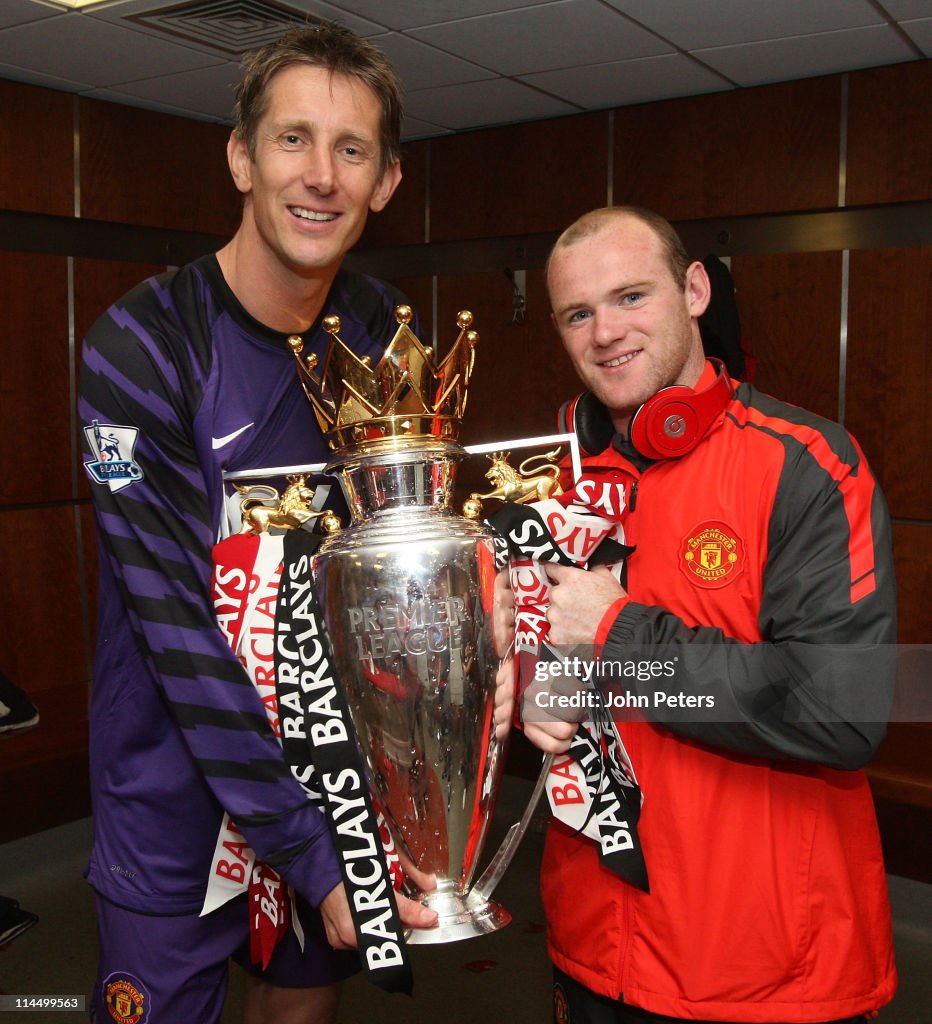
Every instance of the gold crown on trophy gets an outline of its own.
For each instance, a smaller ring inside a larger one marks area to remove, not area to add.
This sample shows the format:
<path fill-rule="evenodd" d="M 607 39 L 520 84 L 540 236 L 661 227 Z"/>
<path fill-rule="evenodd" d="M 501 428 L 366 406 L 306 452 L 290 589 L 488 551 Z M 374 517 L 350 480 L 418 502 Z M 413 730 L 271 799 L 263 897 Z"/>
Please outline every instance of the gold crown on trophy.
<path fill-rule="evenodd" d="M 328 315 L 322 324 L 331 337 L 322 368 L 317 372 L 319 360 L 313 353 L 302 359 L 303 340 L 295 334 L 288 339 L 297 362 L 299 378 L 320 426 L 334 451 L 362 446 L 395 447 L 456 440 L 466 403 L 468 381 L 473 367 L 478 334 L 471 330 L 474 315 L 466 310 L 458 313 L 456 322 L 461 331 L 451 349 L 439 366 L 435 366 L 432 348 L 423 345 L 408 325 L 413 317 L 412 307 L 401 305 L 394 310 L 398 329 L 377 365 L 373 367 L 369 356 L 360 359 L 339 339 L 340 317 Z"/>

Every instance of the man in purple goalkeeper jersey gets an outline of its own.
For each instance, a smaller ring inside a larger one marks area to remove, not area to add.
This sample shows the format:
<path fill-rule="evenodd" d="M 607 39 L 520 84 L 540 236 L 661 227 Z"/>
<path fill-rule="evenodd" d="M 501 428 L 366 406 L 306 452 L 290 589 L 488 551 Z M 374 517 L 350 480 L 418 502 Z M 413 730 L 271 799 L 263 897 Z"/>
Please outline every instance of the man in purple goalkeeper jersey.
<path fill-rule="evenodd" d="M 224 512 L 223 472 L 326 461 L 326 447 L 299 384 L 286 338 L 298 334 L 322 358 L 327 340 L 320 321 L 334 312 L 342 318 L 341 338 L 359 354 L 377 357 L 394 330 L 393 308 L 403 298 L 386 284 L 341 269 L 342 259 L 364 228 L 367 212 L 382 210 L 399 183 L 400 110 L 398 81 L 380 52 L 340 27 L 292 30 L 256 54 L 240 87 L 227 155 L 234 182 L 244 197 L 242 222 L 231 242 L 216 254 L 144 282 L 112 306 L 90 331 L 84 346 L 80 406 L 100 543 L 100 601 L 91 720 L 91 759 L 95 836 L 87 877 L 98 894 L 100 964 L 92 1011 L 95 1020 L 212 1024 L 220 1018 L 230 955 L 252 971 L 245 1018 L 248 1024 L 319 1024 L 333 1020 L 340 980 L 357 968 L 353 925 L 324 817 L 288 772 L 259 696 L 218 627 L 211 602 L 211 553 Z M 203 916 L 207 881 L 225 811 L 262 861 L 276 869 L 297 893 L 305 949 L 292 931 L 277 948 L 266 973 L 249 966 L 246 895 Z M 407 926 L 430 927 L 437 915 L 399 895 L 400 918 Z"/>

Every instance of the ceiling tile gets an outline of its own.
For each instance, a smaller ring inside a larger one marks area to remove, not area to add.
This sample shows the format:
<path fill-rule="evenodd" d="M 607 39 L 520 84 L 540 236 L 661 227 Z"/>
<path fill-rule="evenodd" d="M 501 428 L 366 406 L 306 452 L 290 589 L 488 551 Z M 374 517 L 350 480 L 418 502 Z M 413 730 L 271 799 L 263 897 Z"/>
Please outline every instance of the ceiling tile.
<path fill-rule="evenodd" d="M 453 130 L 411 117 L 405 116 L 402 127 L 402 141 L 408 141 L 451 134 Z"/>
<path fill-rule="evenodd" d="M 48 73 L 44 71 L 10 65 L 0 62 L 0 77 L 7 79 L 67 92 L 78 92 L 82 87 L 82 83 L 69 80 Z"/>
<path fill-rule="evenodd" d="M 747 86 L 821 75 L 911 60 L 916 56 L 907 44 L 889 26 L 878 26 L 732 46 L 695 50 L 694 55 L 738 84 Z"/>
<path fill-rule="evenodd" d="M 883 23 L 884 19 L 866 0 L 735 0 L 608 0 L 609 4 L 685 50 L 816 33 Z"/>
<path fill-rule="evenodd" d="M 90 86 L 103 86 L 182 71 L 217 63 L 221 59 L 193 49 L 158 40 L 117 26 L 95 23 L 80 14 L 67 14 L 61 17 L 27 25 L 23 25 L 0 32 L 0 61 L 16 66 L 54 68 L 56 75 Z"/>
<path fill-rule="evenodd" d="M 898 20 L 922 18 L 929 15 L 930 7 L 929 0 L 882 0 L 882 6 L 893 18 Z"/>
<path fill-rule="evenodd" d="M 411 30 L 410 34 L 443 49 L 507 75 L 521 75 L 571 66 L 605 62 L 615 59 L 648 56 L 671 51 L 670 47 L 596 0 L 558 0 L 553 3 Z"/>
<path fill-rule="evenodd" d="M 901 27 L 915 44 L 920 48 L 926 57 L 932 57 L 932 18 L 924 18 L 920 19 L 902 22 Z"/>
<path fill-rule="evenodd" d="M 732 87 L 723 78 L 683 54 L 665 55 L 522 76 L 520 80 L 586 109 L 602 109 L 681 96 L 719 91 Z"/>
<path fill-rule="evenodd" d="M 145 101 L 148 107 L 159 101 L 175 109 L 186 109 L 196 116 L 231 123 L 236 87 L 240 77 L 239 67 L 235 62 L 151 79 L 145 79 L 105 89 L 107 96 L 102 96 L 103 90 L 97 90 L 86 94 L 94 97 L 111 99 L 133 105 L 138 101 Z"/>
<path fill-rule="evenodd" d="M 344 3 L 339 0 L 334 0 L 334 7 L 350 10 L 395 29 L 406 29 L 465 19 L 502 11 L 538 5 L 542 0 L 348 0 Z"/>
<path fill-rule="evenodd" d="M 390 33 L 385 35 L 373 37 L 372 42 L 383 50 L 395 68 L 400 70 L 403 85 L 406 92 L 422 89 L 493 78 L 495 73 L 473 63 L 466 61 L 419 41 L 397 33 Z"/>
<path fill-rule="evenodd" d="M 371 12 L 362 9 L 360 5 L 354 2 L 344 5 L 337 5 L 317 0 L 285 0 L 286 6 L 298 8 L 303 12 L 327 20 L 334 21 L 345 26 L 357 34 L 364 37 L 383 32 L 389 25 L 382 17 L 378 16 L 378 5 Z M 391 8 L 394 4 L 394 0 L 384 0 L 382 7 Z M 370 18 L 366 16 L 370 13 L 374 15 Z"/>
<path fill-rule="evenodd" d="M 406 106 L 410 116 L 454 131 L 526 120 L 541 119 L 579 112 L 577 108 L 561 101 L 544 95 L 519 83 L 503 79 L 450 86 L 412 93 L 407 99 Z"/>
<path fill-rule="evenodd" d="M 189 120 L 216 123 L 217 119 L 211 116 L 201 115 L 191 109 L 189 103 L 183 108 L 176 107 L 162 101 L 154 102 L 130 95 L 117 89 L 100 88 L 81 93 L 82 98 L 112 103 L 125 107 L 131 107 L 185 118 Z"/>
<path fill-rule="evenodd" d="M 0 29 L 8 28 L 15 25 L 42 20 L 52 17 L 59 16 L 65 12 L 60 8 L 56 9 L 37 4 L 30 0 L 8 0 L 0 6 Z"/>

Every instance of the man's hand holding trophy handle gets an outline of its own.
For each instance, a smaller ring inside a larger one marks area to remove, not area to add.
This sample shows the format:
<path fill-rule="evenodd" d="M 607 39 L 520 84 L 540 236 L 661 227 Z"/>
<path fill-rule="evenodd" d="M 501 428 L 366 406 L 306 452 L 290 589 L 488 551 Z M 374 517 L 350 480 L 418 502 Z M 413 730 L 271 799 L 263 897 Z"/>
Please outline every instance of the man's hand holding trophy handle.
<path fill-rule="evenodd" d="M 514 658 L 515 620 L 514 598 L 509 579 L 507 566 L 496 575 L 494 587 L 492 627 L 496 653 L 501 660 L 496 676 L 496 684 L 493 714 L 496 741 L 503 742 L 509 733 L 514 713 L 516 694 L 516 676 Z"/>
<path fill-rule="evenodd" d="M 358 948 L 357 938 L 344 886 L 341 882 L 322 901 L 319 908 L 325 927 L 327 940 L 334 949 L 345 950 Z M 401 923 L 406 928 L 430 929 L 437 926 L 439 918 L 437 912 L 396 891 L 395 896 Z M 432 876 L 415 871 L 418 886 L 428 892 L 437 886 Z M 410 875 L 411 869 L 406 868 L 406 873 Z"/>

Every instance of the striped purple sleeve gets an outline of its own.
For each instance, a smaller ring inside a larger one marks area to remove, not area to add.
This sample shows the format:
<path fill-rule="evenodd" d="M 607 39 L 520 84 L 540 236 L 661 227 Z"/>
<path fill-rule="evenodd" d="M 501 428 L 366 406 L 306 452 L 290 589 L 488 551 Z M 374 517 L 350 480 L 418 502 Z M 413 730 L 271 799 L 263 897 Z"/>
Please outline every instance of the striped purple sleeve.
<path fill-rule="evenodd" d="M 142 651 L 153 683 L 165 700 L 166 722 L 137 722 L 143 751 L 146 729 L 178 729 L 192 758 L 185 765 L 161 765 L 165 772 L 198 770 L 203 775 L 220 806 L 233 817 L 261 859 L 281 872 L 310 902 L 317 904 L 341 879 L 323 814 L 307 802 L 303 790 L 289 774 L 257 693 L 216 624 L 210 590 L 214 533 L 205 474 L 198 458 L 194 424 L 209 368 L 209 344 L 197 352 L 152 282 L 134 291 L 133 309 L 116 305 L 94 325 L 84 345 L 79 412 L 103 558 L 109 571 L 101 573 L 103 603 L 120 610 L 102 618 L 114 632 L 97 640 L 110 645 L 114 654 L 97 659 L 108 673 L 119 673 L 120 650 L 131 644 Z"/>

